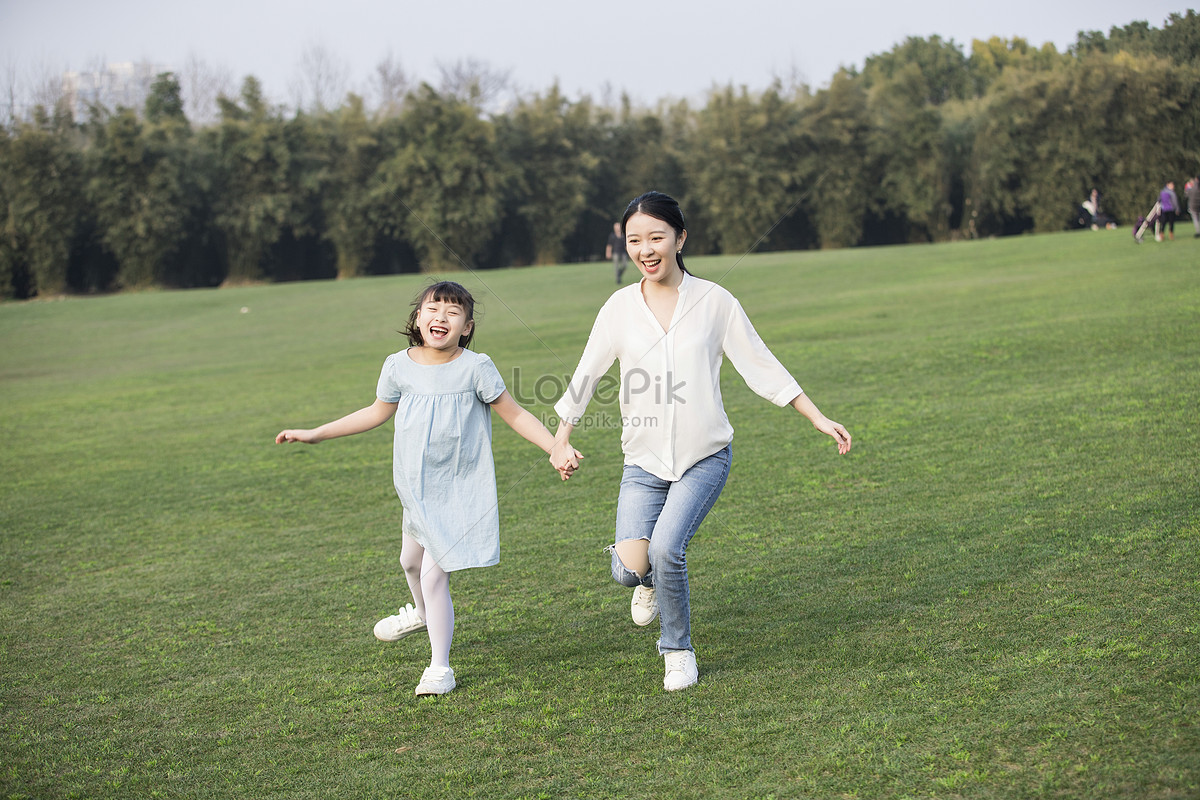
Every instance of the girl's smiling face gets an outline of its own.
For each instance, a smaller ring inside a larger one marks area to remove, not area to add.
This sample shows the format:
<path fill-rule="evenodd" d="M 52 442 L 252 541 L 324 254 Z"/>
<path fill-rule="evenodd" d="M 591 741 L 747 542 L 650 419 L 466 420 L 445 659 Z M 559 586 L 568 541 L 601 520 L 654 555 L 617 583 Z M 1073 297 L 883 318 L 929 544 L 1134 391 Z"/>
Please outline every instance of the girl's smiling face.
<path fill-rule="evenodd" d="M 424 347 L 445 351 L 452 351 L 459 347 L 461 338 L 469 333 L 473 325 L 473 320 L 468 319 L 466 310 L 457 303 L 427 297 L 422 304 L 418 313 L 416 323 L 422 338 Z"/>
<path fill-rule="evenodd" d="M 678 235 L 669 223 L 638 211 L 629 217 L 625 224 L 627 252 L 646 280 L 657 283 L 665 282 L 669 285 L 678 280 L 682 274 L 676 257 L 686 238 L 686 230 Z"/>

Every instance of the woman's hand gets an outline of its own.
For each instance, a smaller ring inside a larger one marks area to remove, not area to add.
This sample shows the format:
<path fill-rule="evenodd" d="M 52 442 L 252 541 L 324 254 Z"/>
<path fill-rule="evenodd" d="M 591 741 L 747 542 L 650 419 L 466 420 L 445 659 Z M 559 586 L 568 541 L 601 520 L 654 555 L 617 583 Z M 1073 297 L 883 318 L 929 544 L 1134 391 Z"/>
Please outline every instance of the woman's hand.
<path fill-rule="evenodd" d="M 851 436 L 842 425 L 825 417 L 807 396 L 802 392 L 789 403 L 793 408 L 808 419 L 817 430 L 830 436 L 836 441 L 839 454 L 845 455 L 851 448 Z"/>
<path fill-rule="evenodd" d="M 847 430 L 841 424 L 822 416 L 814 421 L 813 419 L 813 424 L 816 429 L 821 432 L 831 436 L 836 441 L 838 448 L 838 452 L 843 455 L 850 451 L 852 442 L 851 437 Z"/>

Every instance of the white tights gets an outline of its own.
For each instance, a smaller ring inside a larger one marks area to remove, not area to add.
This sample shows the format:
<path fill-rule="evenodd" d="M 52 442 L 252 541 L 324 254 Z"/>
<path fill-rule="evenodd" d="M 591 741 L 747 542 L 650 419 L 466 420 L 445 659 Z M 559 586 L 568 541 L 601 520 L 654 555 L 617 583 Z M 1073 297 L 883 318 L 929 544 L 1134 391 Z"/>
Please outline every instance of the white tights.
<path fill-rule="evenodd" d="M 449 658 L 454 626 L 454 611 L 449 589 L 449 574 L 443 571 L 416 540 L 404 533 L 400 559 L 414 602 L 416 613 L 426 620 L 431 649 L 431 667 L 449 667 Z"/>

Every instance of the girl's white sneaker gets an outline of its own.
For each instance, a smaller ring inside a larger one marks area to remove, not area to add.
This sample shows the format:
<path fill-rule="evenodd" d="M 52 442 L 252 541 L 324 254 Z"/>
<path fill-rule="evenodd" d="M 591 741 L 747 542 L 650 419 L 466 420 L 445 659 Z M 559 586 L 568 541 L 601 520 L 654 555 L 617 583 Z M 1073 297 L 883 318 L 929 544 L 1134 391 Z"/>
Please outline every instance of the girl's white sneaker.
<path fill-rule="evenodd" d="M 668 691 L 676 691 L 690 687 L 698 682 L 698 669 L 694 652 L 689 650 L 669 651 L 665 654 L 665 666 L 664 689 Z"/>
<path fill-rule="evenodd" d="M 431 667 L 425 669 L 419 683 L 415 689 L 415 696 L 438 695 L 446 694 L 455 688 L 456 684 L 454 673 L 450 667 Z"/>
<path fill-rule="evenodd" d="M 423 631 L 427 629 L 425 620 L 418 616 L 411 603 L 399 609 L 397 614 L 379 620 L 374 627 L 374 634 L 378 640 L 388 642 L 397 641 L 419 631 Z"/>

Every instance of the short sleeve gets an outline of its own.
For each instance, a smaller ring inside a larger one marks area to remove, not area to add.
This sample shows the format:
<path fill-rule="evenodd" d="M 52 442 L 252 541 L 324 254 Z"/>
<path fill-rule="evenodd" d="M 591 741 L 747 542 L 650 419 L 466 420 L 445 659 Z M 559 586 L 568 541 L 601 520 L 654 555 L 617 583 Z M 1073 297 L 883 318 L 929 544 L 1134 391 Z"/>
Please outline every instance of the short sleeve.
<path fill-rule="evenodd" d="M 483 403 L 490 404 L 500 397 L 507 390 L 502 377 L 492 361 L 487 355 L 481 354 L 475 365 L 474 376 L 474 386 L 476 394 Z"/>
<path fill-rule="evenodd" d="M 395 360 L 398 354 L 392 354 L 386 359 L 381 371 L 376 392 L 377 398 L 385 402 L 394 403 L 400 401 L 401 393 L 395 375 Z"/>

